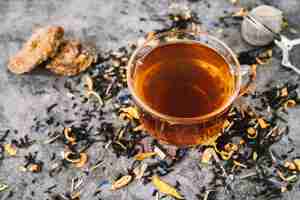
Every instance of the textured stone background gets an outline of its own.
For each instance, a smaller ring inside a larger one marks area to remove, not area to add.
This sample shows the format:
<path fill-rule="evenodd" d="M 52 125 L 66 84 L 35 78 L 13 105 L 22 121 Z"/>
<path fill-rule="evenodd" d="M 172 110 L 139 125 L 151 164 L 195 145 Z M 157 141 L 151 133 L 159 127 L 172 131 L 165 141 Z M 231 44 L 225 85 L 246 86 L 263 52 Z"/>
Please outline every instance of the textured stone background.
<path fill-rule="evenodd" d="M 65 115 L 62 109 L 70 108 L 70 98 L 66 97 L 63 85 L 65 77 L 58 77 L 41 70 L 26 75 L 18 76 L 9 73 L 6 68 L 8 57 L 12 55 L 20 48 L 22 43 L 29 37 L 34 27 L 52 24 L 62 25 L 69 34 L 90 42 L 94 42 L 100 50 L 113 49 L 125 45 L 130 41 L 134 41 L 149 31 L 164 27 L 164 22 L 169 2 L 165 0 L 115 0 L 111 1 L 103 0 L 51 0 L 47 1 L 35 0 L 0 0 L 0 131 L 9 128 L 19 130 L 19 135 L 10 134 L 8 139 L 17 138 L 27 134 L 39 141 L 27 150 L 22 150 L 18 152 L 19 159 L 9 158 L 0 163 L 0 181 L 8 184 L 15 194 L 11 199 L 19 200 L 26 200 L 33 199 L 40 200 L 48 198 L 43 192 L 48 187 L 57 183 L 58 187 L 53 191 L 61 192 L 70 187 L 71 178 L 82 173 L 78 170 L 68 169 L 55 178 L 49 178 L 46 165 L 43 173 L 39 174 L 21 173 L 17 169 L 23 162 L 23 156 L 29 152 L 39 151 L 38 158 L 49 163 L 49 154 L 60 151 L 64 148 L 60 144 L 43 145 L 43 141 L 47 138 L 45 134 L 33 132 L 31 128 L 35 116 L 42 118 L 46 116 L 45 108 L 56 102 L 60 104 L 56 110 L 56 116 L 63 120 L 69 117 Z M 239 6 L 246 7 L 253 7 L 264 3 L 274 5 L 282 9 L 290 22 L 291 27 L 300 33 L 300 1 L 296 0 L 241 0 L 238 6 L 234 6 L 226 0 L 210 1 L 201 0 L 197 1 L 184 1 L 192 10 L 196 12 L 202 23 L 202 27 L 214 35 L 222 39 L 237 52 L 251 48 L 241 40 L 239 26 L 224 27 L 224 33 L 219 32 L 215 24 L 220 16 L 224 16 L 224 11 L 232 12 L 238 10 Z M 180 163 L 172 174 L 165 178 L 172 184 L 177 180 L 181 183 L 182 192 L 188 200 L 196 200 L 195 194 L 199 192 L 199 188 L 211 180 L 212 176 L 208 170 L 198 170 L 198 154 L 191 152 L 184 162 Z M 87 200 L 98 199 L 92 196 L 97 184 L 106 177 L 119 172 L 125 172 L 129 162 L 126 158 L 116 159 L 113 153 L 96 150 L 97 146 L 89 150 L 91 161 L 95 161 L 97 157 L 104 156 L 106 160 L 105 164 L 109 170 L 104 173 L 100 169 L 91 177 L 83 187 L 84 191 L 82 199 Z M 280 67 L 278 57 L 276 55 L 271 65 L 261 66 L 258 70 L 258 84 L 261 90 L 267 82 L 281 83 L 289 79 L 299 83 L 299 76 Z M 129 200 L 148 199 L 155 199 L 151 195 L 153 189 L 151 185 L 145 187 L 140 183 L 135 183 L 124 189 L 114 192 L 104 189 L 101 197 L 106 200 L 115 199 Z M 288 118 L 291 136 L 295 140 L 296 148 L 296 153 L 300 153 L 299 121 L 300 113 L 300 107 L 290 111 Z M 300 199 L 299 187 L 292 192 L 284 195 L 284 199 Z M 241 185 L 235 189 L 245 193 L 249 185 Z M 6 200 L 8 192 L 1 192 L 0 200 Z M 227 196 L 219 195 L 217 199 L 231 199 Z M 30 192 L 35 190 L 35 197 L 31 198 Z M 300 56 L 295 60 L 300 67 Z M 37 182 L 33 185 L 31 181 L 37 177 Z M 287 34 L 291 37 L 297 37 L 297 34 Z M 240 195 L 237 199 L 247 198 L 246 196 Z M 249 195 L 247 199 L 256 199 Z M 284 143 L 279 148 L 285 148 Z M 139 20 L 143 17 L 147 20 Z M 223 38 L 224 34 L 229 37 Z M 54 89 L 54 85 L 59 90 Z"/>

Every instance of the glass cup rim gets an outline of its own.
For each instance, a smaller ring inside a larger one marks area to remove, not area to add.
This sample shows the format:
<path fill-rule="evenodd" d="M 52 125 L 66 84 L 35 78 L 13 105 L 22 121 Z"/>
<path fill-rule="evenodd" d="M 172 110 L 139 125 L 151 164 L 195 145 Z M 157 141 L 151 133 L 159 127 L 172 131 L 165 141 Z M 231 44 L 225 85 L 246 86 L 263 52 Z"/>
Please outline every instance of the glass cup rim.
<path fill-rule="evenodd" d="M 153 36 L 148 40 L 147 40 L 134 51 L 129 60 L 127 66 L 127 85 L 135 103 L 145 111 L 153 116 L 172 124 L 192 124 L 202 122 L 219 115 L 226 111 L 230 107 L 234 101 L 239 95 L 241 87 L 241 79 L 240 64 L 237 58 L 235 53 L 225 43 L 221 41 L 216 37 L 212 36 L 205 32 L 197 32 L 196 34 L 200 35 L 202 34 L 211 39 L 219 44 L 228 51 L 238 69 L 237 68 L 237 72 L 234 72 L 237 79 L 234 92 L 231 96 L 226 102 L 226 103 L 216 109 L 215 110 L 204 115 L 193 117 L 176 117 L 169 115 L 161 113 L 157 111 L 149 106 L 137 95 L 133 86 L 131 83 L 131 80 L 132 66 L 136 56 L 144 47 L 148 43 L 162 36 L 162 35 L 166 35 L 170 33 L 178 33 L 191 34 L 194 32 L 186 31 L 180 31 L 168 31 L 161 33 L 159 33 Z M 190 39 L 179 39 L 183 42 L 188 42 L 197 43 L 205 46 L 215 51 L 218 55 L 222 56 L 228 65 L 231 66 L 231 65 L 223 55 L 219 53 L 216 49 L 202 42 L 196 40 Z M 178 41 L 169 41 L 162 45 L 178 43 Z M 161 45 L 156 46 L 158 47 L 154 47 L 154 49 L 161 46 Z"/>

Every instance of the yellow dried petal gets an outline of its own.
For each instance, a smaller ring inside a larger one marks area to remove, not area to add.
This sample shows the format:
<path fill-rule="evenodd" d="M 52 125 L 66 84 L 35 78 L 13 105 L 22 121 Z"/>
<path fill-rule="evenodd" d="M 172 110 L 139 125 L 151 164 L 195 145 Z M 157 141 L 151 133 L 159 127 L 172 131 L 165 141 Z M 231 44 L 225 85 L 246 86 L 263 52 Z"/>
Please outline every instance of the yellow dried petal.
<path fill-rule="evenodd" d="M 146 152 L 144 153 L 139 153 L 133 157 L 135 158 L 133 159 L 141 161 L 145 159 L 149 158 L 157 154 L 156 152 Z"/>
<path fill-rule="evenodd" d="M 116 181 L 112 184 L 111 190 L 116 190 L 121 188 L 129 184 L 132 179 L 132 176 L 128 175 L 126 175 L 122 177 Z"/>
<path fill-rule="evenodd" d="M 256 161 L 258 157 L 258 156 L 257 152 L 253 152 L 253 160 Z"/>
<path fill-rule="evenodd" d="M 137 108 L 133 107 L 126 107 L 128 108 L 123 108 L 122 107 L 121 112 L 128 114 L 127 116 L 131 119 L 139 119 L 139 114 Z"/>
<path fill-rule="evenodd" d="M 252 139 L 257 137 L 257 132 L 255 128 L 251 127 L 250 126 L 247 130 L 248 136 L 248 138 Z"/>
<path fill-rule="evenodd" d="M 75 167 L 80 168 L 81 168 L 87 163 L 88 159 L 88 155 L 85 153 L 80 153 L 80 158 L 79 163 L 78 161 L 75 165 Z"/>
<path fill-rule="evenodd" d="M 296 101 L 294 100 L 289 100 L 284 103 L 284 108 L 286 108 L 291 107 L 289 108 L 296 106 Z"/>
<path fill-rule="evenodd" d="M 297 170 L 297 168 L 296 164 L 290 161 L 285 161 L 284 163 L 284 167 L 289 168 L 287 169 L 294 171 L 292 170 Z"/>
<path fill-rule="evenodd" d="M 285 97 L 288 96 L 288 91 L 286 87 L 282 89 L 281 88 L 280 95 L 281 97 Z"/>
<path fill-rule="evenodd" d="M 228 126 L 229 128 L 230 122 L 227 120 L 226 120 L 223 125 L 223 129 L 227 128 Z"/>
<path fill-rule="evenodd" d="M 269 124 L 265 122 L 266 121 L 262 118 L 260 118 L 259 117 L 258 122 L 261 128 L 265 129 L 265 128 L 269 127 Z"/>
<path fill-rule="evenodd" d="M 292 161 L 294 162 L 294 163 L 297 167 L 298 171 L 300 171 L 300 159 L 296 159 Z"/>
<path fill-rule="evenodd" d="M 206 148 L 203 153 L 202 155 L 201 162 L 207 164 L 208 164 L 213 155 L 214 151 L 214 149 L 212 148 Z"/>
<path fill-rule="evenodd" d="M 240 10 L 232 14 L 233 17 L 243 17 L 247 15 L 248 13 L 248 12 L 245 8 L 241 8 Z"/>
<path fill-rule="evenodd" d="M 63 155 L 64 159 L 71 163 L 79 163 L 80 162 L 80 158 L 73 159 L 72 157 L 72 159 L 69 157 L 76 154 L 70 151 L 65 151 Z"/>
<path fill-rule="evenodd" d="M 178 199 L 184 199 L 178 191 L 172 186 L 171 186 L 167 183 L 163 181 L 156 175 L 152 177 L 152 183 L 156 188 L 159 192 L 169 195 Z"/>
<path fill-rule="evenodd" d="M 72 135 L 71 128 L 65 128 L 64 131 L 64 135 L 67 140 L 71 143 L 75 143 L 76 141 L 76 139 L 74 135 Z"/>
<path fill-rule="evenodd" d="M 5 144 L 4 147 L 5 153 L 6 151 L 8 155 L 11 156 L 16 156 L 17 152 L 17 151 L 16 147 L 15 147 L 10 144 Z"/>

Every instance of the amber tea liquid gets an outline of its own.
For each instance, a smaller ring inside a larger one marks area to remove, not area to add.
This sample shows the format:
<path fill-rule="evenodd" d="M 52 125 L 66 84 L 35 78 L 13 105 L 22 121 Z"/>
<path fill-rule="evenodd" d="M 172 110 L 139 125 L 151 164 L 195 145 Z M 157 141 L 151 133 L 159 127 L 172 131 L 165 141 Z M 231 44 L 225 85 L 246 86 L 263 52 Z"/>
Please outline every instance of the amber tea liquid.
<path fill-rule="evenodd" d="M 198 117 L 212 112 L 227 102 L 234 92 L 234 79 L 229 66 L 223 57 L 218 54 L 215 50 L 201 44 L 195 42 L 191 43 L 178 42 L 159 46 L 146 55 L 135 74 L 136 78 L 134 84 L 135 90 L 144 103 L 156 111 L 163 114 L 174 117 L 189 118 Z M 171 141 L 176 144 L 176 137 L 182 134 L 186 134 L 185 140 L 193 140 L 197 139 L 197 135 L 189 135 L 181 131 L 182 133 L 171 134 L 172 130 L 168 135 L 168 126 L 160 127 L 162 122 L 149 116 L 145 116 L 142 120 L 147 129 L 156 132 L 158 138 L 167 137 L 163 140 Z M 183 130 L 181 126 L 180 130 Z"/>

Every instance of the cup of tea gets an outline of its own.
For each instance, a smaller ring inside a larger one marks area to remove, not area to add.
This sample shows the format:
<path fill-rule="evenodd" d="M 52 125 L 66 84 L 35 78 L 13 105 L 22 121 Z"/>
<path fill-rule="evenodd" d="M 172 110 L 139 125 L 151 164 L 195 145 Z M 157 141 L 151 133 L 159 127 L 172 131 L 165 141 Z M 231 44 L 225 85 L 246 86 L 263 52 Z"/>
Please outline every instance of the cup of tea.
<path fill-rule="evenodd" d="M 210 144 L 215 141 L 222 132 L 223 126 L 231 106 L 244 90 L 242 86 L 240 67 L 237 57 L 229 47 L 218 39 L 204 32 L 186 31 L 170 31 L 156 34 L 146 40 L 145 43 L 137 48 L 129 60 L 127 71 L 127 80 L 129 89 L 138 108 L 141 122 L 146 131 L 154 137 L 162 141 L 179 146 L 187 146 L 201 144 Z"/>

